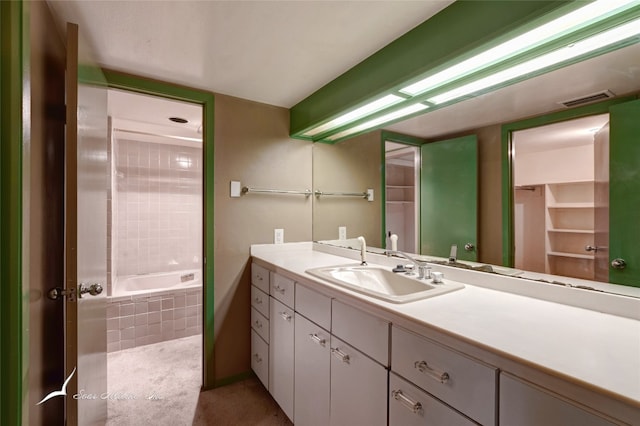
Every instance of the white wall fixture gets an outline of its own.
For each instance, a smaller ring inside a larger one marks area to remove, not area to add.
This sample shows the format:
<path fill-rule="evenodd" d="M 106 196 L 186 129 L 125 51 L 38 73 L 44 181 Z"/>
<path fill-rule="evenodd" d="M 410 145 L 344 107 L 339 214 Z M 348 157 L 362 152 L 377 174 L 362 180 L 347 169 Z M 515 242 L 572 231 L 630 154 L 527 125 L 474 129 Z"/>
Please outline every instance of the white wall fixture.
<path fill-rule="evenodd" d="M 347 231 L 346 226 L 339 226 L 338 231 L 339 236 L 339 240 L 346 240 L 347 238 Z"/>
<path fill-rule="evenodd" d="M 284 229 L 283 229 L 278 228 L 274 229 L 274 244 L 283 244 L 284 242 Z"/>
<path fill-rule="evenodd" d="M 235 198 L 240 197 L 241 195 L 241 182 L 239 181 L 231 181 L 230 184 L 230 197 Z"/>

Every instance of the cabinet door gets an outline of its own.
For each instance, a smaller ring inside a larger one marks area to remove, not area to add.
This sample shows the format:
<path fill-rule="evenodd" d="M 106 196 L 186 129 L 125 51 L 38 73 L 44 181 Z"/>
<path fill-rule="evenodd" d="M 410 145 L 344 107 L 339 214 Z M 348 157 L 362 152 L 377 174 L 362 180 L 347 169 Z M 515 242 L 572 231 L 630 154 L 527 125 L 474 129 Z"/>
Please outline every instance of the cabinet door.
<path fill-rule="evenodd" d="M 451 244 L 458 244 L 457 257 L 461 260 L 477 261 L 477 253 L 474 249 L 468 252 L 463 248 L 467 242 L 477 247 L 477 139 L 475 135 L 421 145 L 421 185 L 420 214 L 421 254 L 443 257 L 449 257 Z"/>
<path fill-rule="evenodd" d="M 602 426 L 615 424 L 572 404 L 551 393 L 536 386 L 527 384 L 502 372 L 500 376 L 500 423 L 506 425 L 531 426 L 564 426 L 569 425 L 592 426 Z"/>
<path fill-rule="evenodd" d="M 270 333 L 269 356 L 269 391 L 273 397 L 288 417 L 293 421 L 294 387 L 294 311 L 270 296 Z"/>
<path fill-rule="evenodd" d="M 331 401 L 330 424 L 334 426 L 382 426 L 387 424 L 387 402 L 388 373 L 384 367 L 360 352 L 331 335 Z"/>
<path fill-rule="evenodd" d="M 300 315 L 296 313 L 295 320 L 295 399 L 294 417 L 297 424 L 305 426 L 325 426 L 329 424 L 330 396 L 330 335 L 327 331 Z"/>

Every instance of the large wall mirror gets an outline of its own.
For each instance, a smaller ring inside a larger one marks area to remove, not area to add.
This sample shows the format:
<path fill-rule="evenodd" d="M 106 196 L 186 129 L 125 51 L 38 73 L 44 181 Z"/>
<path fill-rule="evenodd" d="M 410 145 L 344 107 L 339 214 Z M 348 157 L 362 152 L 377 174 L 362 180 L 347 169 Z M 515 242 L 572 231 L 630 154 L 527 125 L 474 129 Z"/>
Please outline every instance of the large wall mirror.
<path fill-rule="evenodd" d="M 376 197 L 373 202 L 361 201 L 357 208 L 352 208 L 356 200 L 346 202 L 329 212 L 323 204 L 314 199 L 313 240 L 339 240 L 339 224 L 347 224 L 347 239 L 363 235 L 372 246 L 385 248 L 388 217 L 383 205 L 385 157 L 384 131 L 402 134 L 432 142 L 472 135 L 477 138 L 477 241 L 472 241 L 475 260 L 481 263 L 510 266 L 526 271 L 623 283 L 640 287 L 640 279 L 634 270 L 640 270 L 640 260 L 635 260 L 640 250 L 627 248 L 626 282 L 615 277 L 621 270 L 613 270 L 607 257 L 608 242 L 602 240 L 595 216 L 601 194 L 593 158 L 603 157 L 595 151 L 601 144 L 593 142 L 606 137 L 609 122 L 608 111 L 614 104 L 631 102 L 640 92 L 640 44 L 636 44 L 446 107 L 334 145 L 315 144 L 314 149 L 314 189 L 325 184 L 326 179 L 337 179 L 345 189 L 374 188 Z M 576 193 L 570 196 L 573 207 L 557 199 L 556 214 L 544 210 L 534 219 L 525 218 L 523 197 L 538 198 L 538 208 L 543 208 L 545 197 L 552 204 L 551 198 L 572 193 L 567 189 L 550 187 L 554 182 L 521 181 L 521 172 L 536 172 L 525 168 L 532 167 L 556 174 L 568 171 L 569 167 L 555 153 L 547 152 L 548 158 L 537 163 L 526 159 L 535 157 L 551 139 L 563 139 L 562 131 L 572 127 L 586 128 L 587 136 L 579 142 L 566 140 L 564 150 L 579 152 L 571 160 L 585 159 L 571 167 L 579 173 L 574 177 L 566 177 L 564 183 L 575 182 Z M 632 198 L 611 195 L 610 218 L 640 208 L 640 194 Z M 542 227 L 534 243 L 522 242 L 524 228 L 532 228 L 534 223 Z M 419 246 L 416 252 L 422 252 L 431 235 L 420 233 L 419 224 L 415 230 Z M 613 278 L 597 272 L 599 262 L 604 262 Z M 584 210 L 575 218 L 564 212 L 571 208 Z M 625 294 L 625 286 L 612 286 L 606 289 Z M 448 229 L 455 232 L 460 226 L 452 217 Z M 577 254 L 573 267 L 569 256 L 559 254 Z M 524 253 L 536 247 L 535 258 Z M 527 123 L 522 126 L 509 126 L 513 123 Z M 551 227 L 544 224 L 555 219 Z M 555 127 L 539 127 L 555 123 Z M 632 226 L 630 231 L 640 238 Z M 579 117 L 586 121 L 572 121 Z M 518 142 L 528 137 L 529 142 Z"/>

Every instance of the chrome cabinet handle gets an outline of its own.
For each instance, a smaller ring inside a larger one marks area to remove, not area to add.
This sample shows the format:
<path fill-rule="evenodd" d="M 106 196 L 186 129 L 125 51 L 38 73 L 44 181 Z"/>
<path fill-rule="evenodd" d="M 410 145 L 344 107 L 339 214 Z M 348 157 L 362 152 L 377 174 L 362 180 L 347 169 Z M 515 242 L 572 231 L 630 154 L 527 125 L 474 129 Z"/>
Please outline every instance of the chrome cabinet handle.
<path fill-rule="evenodd" d="M 282 294 L 286 293 L 285 292 L 285 288 L 283 288 L 279 286 L 276 285 L 274 288 L 274 290 Z"/>
<path fill-rule="evenodd" d="M 262 323 L 258 320 L 256 320 L 255 323 L 256 328 L 262 328 Z"/>
<path fill-rule="evenodd" d="M 262 362 L 262 358 L 257 354 L 258 353 L 254 354 L 254 359 L 255 359 L 257 363 L 261 363 Z"/>
<path fill-rule="evenodd" d="M 469 252 L 474 250 L 475 249 L 475 245 L 471 243 L 466 243 L 464 246 L 465 251 L 469 251 Z"/>
<path fill-rule="evenodd" d="M 345 363 L 349 364 L 350 362 L 350 356 L 339 349 L 337 348 L 331 348 L 331 353 L 338 359 Z"/>
<path fill-rule="evenodd" d="M 292 316 L 286 312 L 281 312 L 279 313 L 282 318 L 287 321 L 291 321 Z"/>
<path fill-rule="evenodd" d="M 594 253 L 598 251 L 598 247 L 597 246 L 587 245 L 585 247 L 585 251 L 590 252 L 594 252 Z"/>
<path fill-rule="evenodd" d="M 400 402 L 404 406 L 414 413 L 419 413 L 422 409 L 422 403 L 415 401 L 415 402 L 403 394 L 402 390 L 393 390 L 391 393 L 394 399 Z"/>
<path fill-rule="evenodd" d="M 319 337 L 317 334 L 313 333 L 314 334 L 309 334 L 309 336 L 310 340 L 324 347 L 326 344 L 326 339 Z"/>
<path fill-rule="evenodd" d="M 439 372 L 430 367 L 425 360 L 421 361 L 416 361 L 413 366 L 421 372 L 425 374 L 437 381 L 444 384 L 448 381 L 450 377 L 447 372 Z"/>
<path fill-rule="evenodd" d="M 616 269 L 621 270 L 625 269 L 626 265 L 626 263 L 624 259 L 620 258 L 615 258 L 617 259 L 612 260 L 611 265 L 612 268 Z"/>
<path fill-rule="evenodd" d="M 254 300 L 256 304 L 262 304 L 262 299 L 260 297 L 256 297 Z"/>

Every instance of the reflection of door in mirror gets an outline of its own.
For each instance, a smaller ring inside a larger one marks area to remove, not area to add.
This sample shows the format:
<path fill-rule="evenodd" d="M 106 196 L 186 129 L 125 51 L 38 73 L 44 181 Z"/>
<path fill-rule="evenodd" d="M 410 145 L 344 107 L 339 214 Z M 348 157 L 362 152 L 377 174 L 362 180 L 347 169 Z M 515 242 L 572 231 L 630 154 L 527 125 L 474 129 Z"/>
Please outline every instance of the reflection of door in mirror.
<path fill-rule="evenodd" d="M 417 253 L 419 231 L 417 230 L 419 206 L 416 202 L 419 198 L 419 151 L 418 147 L 387 141 L 385 145 L 385 213 L 386 235 L 386 247 L 391 248 L 389 237 L 395 233 L 398 237 L 398 250 L 413 253 Z"/>
<path fill-rule="evenodd" d="M 515 268 L 550 274 L 589 279 L 596 279 L 596 258 L 600 253 L 606 255 L 606 245 L 596 241 L 596 180 L 601 181 L 601 177 L 596 178 L 596 162 L 607 164 L 607 159 L 601 158 L 608 138 L 608 113 L 513 132 L 514 207 Z M 608 220 L 604 210 L 606 206 L 599 203 L 599 240 L 608 235 Z M 607 277 L 599 274 L 602 280 L 607 281 Z"/>

